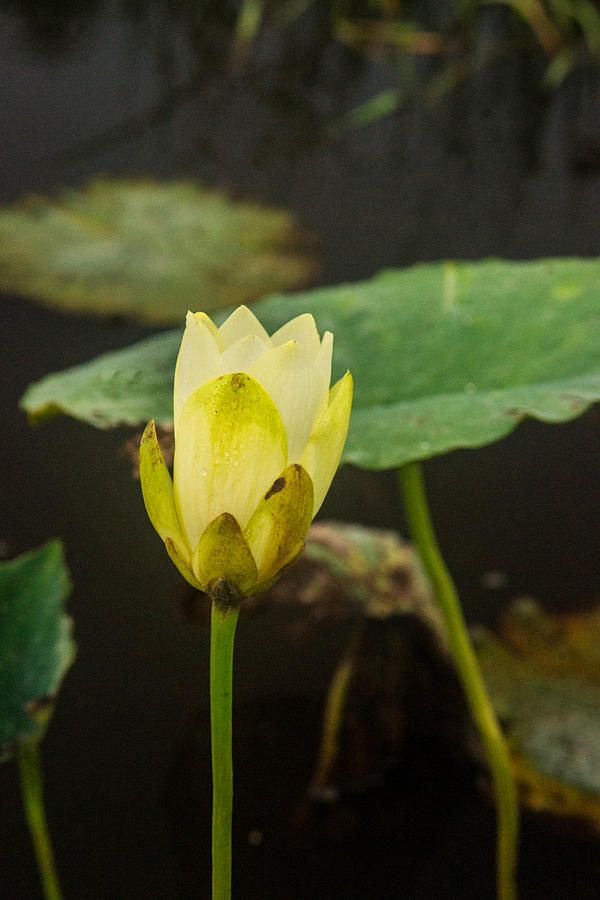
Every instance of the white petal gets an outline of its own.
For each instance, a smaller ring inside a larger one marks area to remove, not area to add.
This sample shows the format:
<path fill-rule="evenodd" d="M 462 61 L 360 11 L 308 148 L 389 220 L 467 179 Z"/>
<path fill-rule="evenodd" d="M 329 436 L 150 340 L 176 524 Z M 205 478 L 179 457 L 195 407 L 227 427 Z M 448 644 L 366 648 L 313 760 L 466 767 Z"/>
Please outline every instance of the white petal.
<path fill-rule="evenodd" d="M 219 328 L 219 335 L 224 349 L 235 343 L 248 335 L 253 335 L 263 342 L 266 348 L 271 347 L 271 340 L 267 333 L 254 314 L 246 306 L 242 305 L 237 308 Z"/>
<path fill-rule="evenodd" d="M 254 378 L 263 386 L 273 400 L 279 411 L 288 434 L 292 424 L 288 415 L 290 403 L 290 396 L 296 391 L 297 360 L 298 346 L 294 340 L 265 352 L 250 368 L 249 373 Z"/>
<path fill-rule="evenodd" d="M 222 355 L 223 373 L 244 372 L 249 372 L 253 364 L 263 355 L 267 352 L 264 342 L 253 334 L 249 334 L 226 348 Z"/>
<path fill-rule="evenodd" d="M 203 313 L 187 313 L 186 325 L 175 369 L 174 390 L 174 415 L 175 429 L 177 430 L 179 415 L 188 397 L 202 384 L 223 373 L 223 367 L 217 341 L 218 332 L 210 318 Z"/>
<path fill-rule="evenodd" d="M 307 355 L 315 357 L 318 352 L 320 343 L 317 328 L 313 317 L 309 312 L 296 317 L 285 324 L 272 335 L 271 339 L 274 346 L 278 346 L 293 340 L 297 341 L 300 346 Z"/>
<path fill-rule="evenodd" d="M 327 407 L 331 368 L 332 336 L 328 331 L 324 337 L 321 347 L 317 346 L 316 358 L 312 356 L 312 349 L 307 349 L 307 342 L 290 341 L 277 347 L 260 358 L 249 372 L 263 385 L 275 402 L 284 423 L 288 438 L 288 464 L 299 462 L 316 423 Z M 293 321 L 307 318 L 303 316 Z"/>

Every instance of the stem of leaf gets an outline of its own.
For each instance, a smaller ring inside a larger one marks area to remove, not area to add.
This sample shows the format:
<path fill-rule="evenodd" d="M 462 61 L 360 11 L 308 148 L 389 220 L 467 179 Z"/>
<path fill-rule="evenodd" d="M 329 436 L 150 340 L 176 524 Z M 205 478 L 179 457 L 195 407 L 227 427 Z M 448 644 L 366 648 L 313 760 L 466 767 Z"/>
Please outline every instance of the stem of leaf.
<path fill-rule="evenodd" d="M 481 736 L 494 783 L 497 815 L 497 893 L 499 900 L 517 900 L 516 874 L 519 816 L 517 792 L 508 749 L 491 702 L 472 646 L 456 589 L 443 560 L 434 532 L 428 509 L 421 466 L 416 461 L 402 467 L 398 474 L 409 528 L 442 613 L 449 643 L 471 714 Z"/>
<path fill-rule="evenodd" d="M 323 716 L 321 740 L 316 767 L 310 782 L 309 793 L 313 799 L 322 799 L 331 785 L 332 772 L 339 754 L 339 742 L 349 690 L 355 672 L 358 650 L 363 629 L 358 625 L 355 630 L 332 676 L 328 689 Z"/>
<path fill-rule="evenodd" d="M 212 900 L 231 900 L 231 838 L 233 791 L 232 734 L 232 698 L 233 652 L 235 632 L 239 614 L 239 603 L 224 603 L 213 594 L 212 599 L 210 652 L 210 684 L 211 740 L 213 792 L 212 845 Z"/>
<path fill-rule="evenodd" d="M 20 744 L 16 754 L 19 769 L 23 804 L 34 848 L 40 878 L 46 900 L 63 900 L 57 875 L 49 832 L 44 808 L 40 753 L 38 743 L 33 739 Z"/>

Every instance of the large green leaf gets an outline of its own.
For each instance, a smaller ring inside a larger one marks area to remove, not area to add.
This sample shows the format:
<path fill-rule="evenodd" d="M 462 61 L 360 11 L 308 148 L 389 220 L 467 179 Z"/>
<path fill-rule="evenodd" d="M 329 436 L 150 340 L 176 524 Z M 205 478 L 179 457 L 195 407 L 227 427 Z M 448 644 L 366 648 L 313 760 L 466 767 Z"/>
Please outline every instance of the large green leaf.
<path fill-rule="evenodd" d="M 172 425 L 173 407 L 173 378 L 175 362 L 181 340 L 181 331 L 177 330 L 164 333 L 137 343 L 123 350 L 102 355 L 89 362 L 46 377 L 29 387 L 21 402 L 33 422 L 59 413 L 64 413 L 101 428 L 108 428 L 118 425 L 139 425 L 153 418 L 160 424 Z"/>
<path fill-rule="evenodd" d="M 53 539 L 38 549 L 7 562 L 0 563 L 0 760 L 9 757 L 21 742 L 40 737 L 47 723 L 59 685 L 74 657 L 75 646 L 71 637 L 72 623 L 62 608 L 69 589 L 69 578 L 60 541 Z"/>
<path fill-rule="evenodd" d="M 299 312 L 313 311 L 321 330 L 329 329 L 335 334 L 335 376 L 350 368 L 355 378 L 355 400 L 344 459 L 366 468 L 386 468 L 437 455 L 458 447 L 478 447 L 506 435 L 527 415 L 554 423 L 574 418 L 600 397 L 600 260 L 567 259 L 516 263 L 494 260 L 472 263 L 440 263 L 420 265 L 405 270 L 385 272 L 370 281 L 267 299 L 252 307 L 270 331 Z M 60 410 L 100 426 L 143 423 L 152 416 L 165 426 L 171 423 L 172 375 L 180 333 L 169 333 L 46 379 L 30 388 L 22 402 L 33 417 Z"/>
<path fill-rule="evenodd" d="M 232 202 L 220 193 L 203 188 L 191 182 L 160 182 L 98 178 L 83 190 L 67 190 L 56 198 L 30 197 L 0 211 L 0 287 L 47 303 L 79 312 L 131 316 L 151 322 L 180 322 L 188 308 L 201 306 L 207 310 L 249 302 L 272 291 L 297 287 L 306 282 L 314 269 L 306 241 L 287 212 L 250 203 Z"/>

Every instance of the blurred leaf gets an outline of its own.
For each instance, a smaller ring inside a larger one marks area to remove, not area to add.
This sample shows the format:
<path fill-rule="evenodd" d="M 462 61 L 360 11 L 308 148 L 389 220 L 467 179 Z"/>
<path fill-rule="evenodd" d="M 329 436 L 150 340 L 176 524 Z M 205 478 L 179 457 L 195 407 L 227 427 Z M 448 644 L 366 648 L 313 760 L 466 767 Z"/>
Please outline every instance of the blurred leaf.
<path fill-rule="evenodd" d="M 335 334 L 334 377 L 351 368 L 355 382 L 355 399 L 344 460 L 369 469 L 385 469 L 437 455 L 459 447 L 479 447 L 505 436 L 527 415 L 552 423 L 575 418 L 600 397 L 600 260 L 567 259 L 520 262 L 433 263 L 385 272 L 369 281 L 266 299 L 253 308 L 270 332 L 298 313 L 314 312 L 320 331 L 327 329 Z M 172 378 L 181 332 L 170 332 L 45 379 L 29 388 L 21 404 L 33 418 L 60 411 L 97 425 L 140 424 L 153 417 L 162 425 L 172 424 Z"/>
<path fill-rule="evenodd" d="M 65 190 L 58 198 L 28 197 L 11 208 L 0 209 L 0 287 L 70 311 L 129 316 L 156 323 L 179 322 L 189 308 L 210 310 L 252 301 L 268 292 L 296 287 L 308 280 L 314 269 L 306 241 L 286 211 L 230 201 L 224 195 L 190 182 L 168 182 L 99 178 L 81 190 Z"/>
<path fill-rule="evenodd" d="M 90 362 L 46 377 L 28 389 L 21 402 L 33 422 L 60 413 L 65 413 L 101 428 L 109 428 L 120 424 L 136 425 L 154 418 L 159 424 L 172 425 L 173 403 L 172 395 L 174 367 L 181 340 L 181 332 L 177 330 L 161 334 L 137 343 L 126 349 L 101 355 Z"/>
<path fill-rule="evenodd" d="M 444 630 L 441 617 L 413 547 L 393 531 L 352 523 L 321 521 L 312 524 L 307 536 L 304 558 L 306 575 L 301 584 L 294 583 L 292 603 L 326 609 L 344 602 L 350 612 L 357 613 L 361 617 L 381 620 L 401 615 L 412 615 L 418 617 L 436 637 L 440 645 L 445 647 Z M 273 593 L 279 590 L 283 595 L 288 589 L 289 580 L 283 579 Z"/>
<path fill-rule="evenodd" d="M 353 108 L 329 124 L 328 131 L 331 138 L 339 138 L 348 132 L 384 118 L 397 110 L 402 102 L 402 91 L 397 88 L 391 88 L 380 92 L 368 100 Z"/>
<path fill-rule="evenodd" d="M 260 31 L 264 15 L 265 0 L 242 0 L 238 14 L 234 32 L 233 41 L 230 53 L 230 66 L 233 72 L 239 72 L 245 65 Z"/>
<path fill-rule="evenodd" d="M 513 604 L 502 622 L 501 641 L 482 629 L 477 635 L 476 646 L 478 658 L 496 710 L 507 732 L 523 802 L 536 811 L 582 820 L 596 832 L 600 832 L 600 670 L 599 666 L 600 608 L 590 612 L 555 615 L 545 614 L 532 600 L 521 600 Z"/>
<path fill-rule="evenodd" d="M 596 608 L 586 611 L 564 614 L 546 614 L 536 602 L 529 598 L 522 598 L 512 604 L 504 614 L 501 621 L 501 632 L 503 640 L 512 652 L 525 659 L 531 659 L 539 670 L 552 676 L 571 678 L 600 686 L 600 609 Z"/>
<path fill-rule="evenodd" d="M 0 760 L 9 757 L 20 742 L 41 737 L 51 714 L 53 703 L 61 681 L 74 658 L 75 645 L 71 637 L 72 621 L 63 611 L 64 601 L 69 591 L 69 578 L 60 541 L 53 539 L 38 549 L 7 562 L 0 563 Z"/>
<path fill-rule="evenodd" d="M 393 756 L 400 754 L 409 734 L 443 735 L 450 745 L 462 738 L 464 727 L 464 705 L 454 673 L 441 616 L 413 547 L 393 531 L 351 523 L 320 520 L 309 528 L 305 553 L 286 575 L 263 594 L 249 600 L 250 609 L 268 606 L 295 612 L 286 627 L 295 641 L 314 639 L 315 623 L 335 623 L 347 642 L 332 675 L 323 714 L 323 727 L 319 751 L 303 805 L 298 811 L 298 823 L 305 821 L 314 802 L 331 802 L 346 783 L 354 790 L 383 776 Z"/>

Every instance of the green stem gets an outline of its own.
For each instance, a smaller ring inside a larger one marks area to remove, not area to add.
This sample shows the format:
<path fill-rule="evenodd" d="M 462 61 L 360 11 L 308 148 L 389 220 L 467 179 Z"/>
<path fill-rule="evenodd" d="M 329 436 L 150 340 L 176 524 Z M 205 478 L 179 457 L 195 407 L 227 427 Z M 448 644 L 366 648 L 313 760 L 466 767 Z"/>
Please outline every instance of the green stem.
<path fill-rule="evenodd" d="M 20 744 L 17 753 L 24 809 L 34 847 L 39 874 L 46 900 L 61 900 L 62 896 L 54 862 L 52 847 L 44 808 L 40 753 L 37 741 L 29 740 Z"/>
<path fill-rule="evenodd" d="M 240 601 L 227 582 L 220 582 L 220 590 L 211 590 L 212 608 L 211 616 L 210 675 L 211 740 L 213 789 L 212 852 L 212 900 L 231 900 L 231 837 L 233 790 L 232 738 L 232 696 L 233 650 Z"/>
<path fill-rule="evenodd" d="M 481 736 L 494 782 L 497 814 L 497 893 L 499 900 L 515 900 L 517 893 L 515 875 L 516 871 L 519 819 L 517 792 L 508 749 L 493 708 L 472 646 L 456 589 L 443 560 L 435 535 L 428 510 L 422 473 L 419 463 L 413 462 L 400 469 L 400 483 L 409 527 L 442 613 L 450 646 L 471 714 Z"/>

